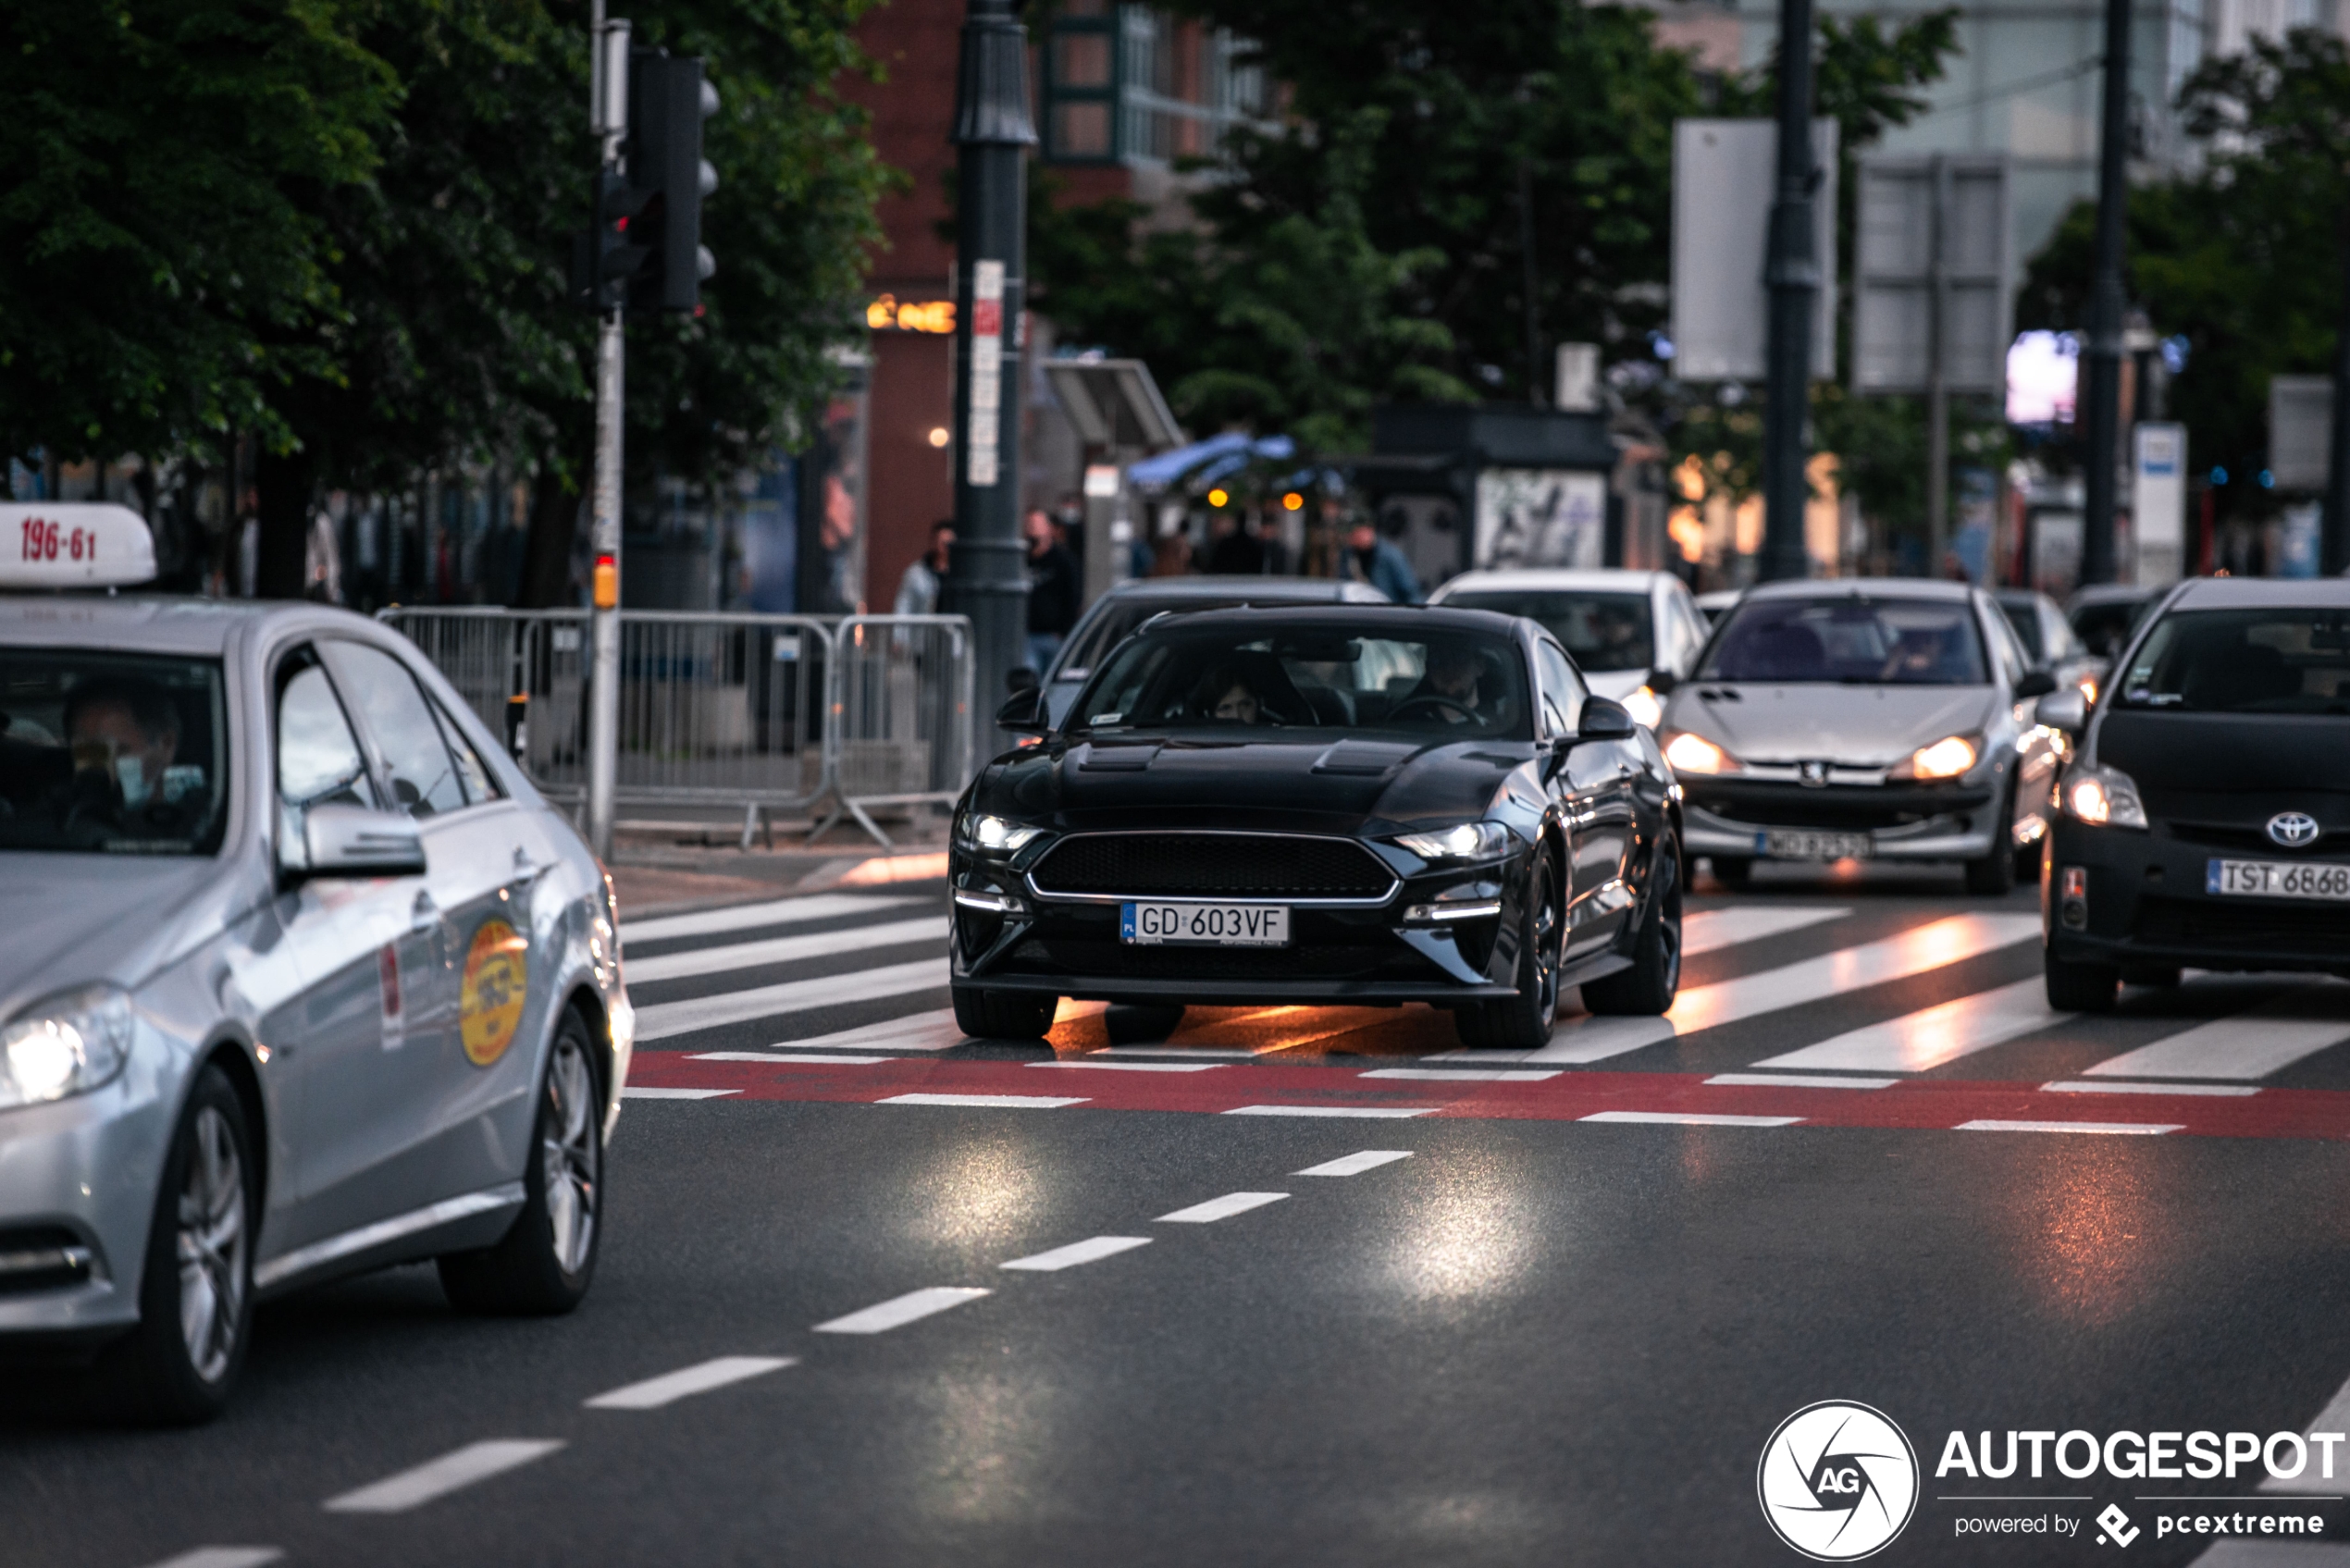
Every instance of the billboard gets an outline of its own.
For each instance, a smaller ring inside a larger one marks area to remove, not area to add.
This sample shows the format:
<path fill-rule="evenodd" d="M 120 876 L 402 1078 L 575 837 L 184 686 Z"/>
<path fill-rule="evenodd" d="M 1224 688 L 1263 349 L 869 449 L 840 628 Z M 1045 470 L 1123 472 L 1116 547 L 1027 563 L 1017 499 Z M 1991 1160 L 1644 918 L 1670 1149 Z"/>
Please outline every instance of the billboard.
<path fill-rule="evenodd" d="M 1604 564 L 1607 490 L 1605 475 L 1585 470 L 1512 468 L 1489 468 L 1479 471 L 1477 485 L 1474 565 L 1478 568 L 1538 567 L 1592 568 Z"/>
<path fill-rule="evenodd" d="M 1672 331 L 1675 376 L 1685 381 L 1761 381 L 1766 377 L 1769 298 L 1764 278 L 1770 213 L 1775 191 L 1776 127 L 1770 119 L 1684 119 L 1675 121 L 1672 274 Z M 1813 199 L 1814 249 L 1822 273 L 1809 357 L 1812 379 L 1834 379 L 1837 305 L 1837 125 L 1832 118 L 1813 121 L 1813 154 L 1821 178 Z"/>

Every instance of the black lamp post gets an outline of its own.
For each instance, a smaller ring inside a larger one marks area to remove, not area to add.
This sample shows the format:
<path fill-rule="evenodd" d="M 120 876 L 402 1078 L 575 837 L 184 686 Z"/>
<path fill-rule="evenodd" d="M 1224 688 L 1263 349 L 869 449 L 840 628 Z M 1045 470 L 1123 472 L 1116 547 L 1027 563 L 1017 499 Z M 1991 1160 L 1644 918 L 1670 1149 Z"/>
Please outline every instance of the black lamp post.
<path fill-rule="evenodd" d="M 1764 534 L 1758 574 L 1763 581 L 1803 578 L 1811 572 L 1803 534 L 1808 490 L 1806 425 L 1808 421 L 1809 354 L 1822 275 L 1815 242 L 1813 191 L 1815 178 L 1811 122 L 1812 88 L 1812 0 L 1781 0 L 1777 98 L 1776 191 L 1771 214 L 1765 277 L 1769 296 L 1763 480 Z"/>
<path fill-rule="evenodd" d="M 974 627 L 976 719 L 984 754 L 1004 742 L 991 722 L 1011 672 L 1025 665 L 1028 589 L 1020 529 L 1019 442 L 1025 227 L 1025 152 L 1037 139 L 1031 121 L 1025 80 L 1025 32 L 1009 0 L 971 0 L 961 35 L 956 124 L 959 179 L 955 400 L 956 539 L 942 593 L 942 610 L 970 616 Z"/>
<path fill-rule="evenodd" d="M 2130 68 L 2131 0 L 2107 0 L 2100 164 L 2095 239 L 2093 287 L 2089 302 L 2086 340 L 2082 352 L 2084 502 L 2080 580 L 2084 584 L 2110 582 L 2117 574 L 2115 516 L 2120 439 L 2119 396 L 2123 345 L 2123 265 Z"/>

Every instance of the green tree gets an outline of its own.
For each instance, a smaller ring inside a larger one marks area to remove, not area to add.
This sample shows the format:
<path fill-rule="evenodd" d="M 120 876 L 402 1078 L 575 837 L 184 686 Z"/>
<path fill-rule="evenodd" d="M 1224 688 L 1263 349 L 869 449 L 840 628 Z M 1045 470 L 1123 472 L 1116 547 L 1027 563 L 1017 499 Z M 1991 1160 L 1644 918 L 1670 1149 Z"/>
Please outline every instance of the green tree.
<path fill-rule="evenodd" d="M 2171 412 L 2187 425 L 2195 464 L 2247 475 L 2266 465 L 2268 383 L 2275 374 L 2328 370 L 2350 305 L 2344 295 L 2345 257 L 2350 255 L 2350 52 L 2339 37 L 2303 28 L 2280 40 L 2255 39 L 2245 54 L 2208 61 L 2183 84 L 2181 104 L 2190 133 L 2209 139 L 2208 157 L 2196 172 L 2133 188 L 2127 206 L 2126 290 L 2159 332 L 2187 339 L 2188 363 L 2171 386 Z M 2075 205 L 2029 267 L 2018 319 L 2026 327 L 2076 330 L 2085 322 L 2096 210 L 2086 202 Z M 2220 492 L 2222 513 L 2258 513 L 2269 500 L 2257 487 L 2232 483 Z"/>

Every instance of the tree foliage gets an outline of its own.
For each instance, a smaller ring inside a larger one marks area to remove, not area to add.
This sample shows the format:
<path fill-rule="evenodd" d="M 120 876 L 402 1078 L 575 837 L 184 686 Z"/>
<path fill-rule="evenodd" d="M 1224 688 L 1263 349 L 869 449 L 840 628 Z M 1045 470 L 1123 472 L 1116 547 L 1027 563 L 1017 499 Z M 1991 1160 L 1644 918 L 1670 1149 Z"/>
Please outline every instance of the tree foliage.
<path fill-rule="evenodd" d="M 2350 52 L 2339 37 L 2305 28 L 2278 40 L 2255 38 L 2244 54 L 2208 61 L 2183 85 L 2180 101 L 2190 133 L 2209 139 L 2208 157 L 2195 172 L 2133 188 L 2126 208 L 2125 288 L 2159 332 L 2187 339 L 2188 362 L 2171 388 L 2171 411 L 2186 424 L 2195 465 L 2251 474 L 2266 464 L 2268 383 L 2275 374 L 2327 370 L 2345 315 L 2344 256 L 2350 251 Z M 2093 266 L 2094 204 L 2076 204 L 2030 266 L 2018 316 L 2022 326 L 2061 330 L 2084 326 Z M 2235 484 L 2220 492 L 2224 510 L 2265 504 L 2250 488 Z"/>

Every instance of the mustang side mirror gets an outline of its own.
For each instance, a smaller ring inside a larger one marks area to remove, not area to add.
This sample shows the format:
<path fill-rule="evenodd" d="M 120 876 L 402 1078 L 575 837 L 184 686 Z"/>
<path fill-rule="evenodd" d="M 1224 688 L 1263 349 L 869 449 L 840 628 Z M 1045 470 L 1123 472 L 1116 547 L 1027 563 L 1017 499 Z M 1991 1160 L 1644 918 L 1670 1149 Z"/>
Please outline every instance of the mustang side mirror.
<path fill-rule="evenodd" d="M 996 715 L 996 722 L 1000 728 L 1009 732 L 1041 734 L 1049 727 L 1042 715 L 1042 691 L 1032 685 L 1016 690 L 1000 707 Z"/>
<path fill-rule="evenodd" d="M 2017 680 L 2012 689 L 2012 696 L 2017 700 L 2044 697 L 2055 692 L 2058 686 L 2053 673 L 2045 667 L 2036 667 L 2028 671 Z"/>
<path fill-rule="evenodd" d="M 2035 709 L 2035 719 L 2039 724 L 2077 736 L 2086 728 L 2087 704 L 2084 694 L 2076 687 L 2052 693 L 2040 698 Z"/>
<path fill-rule="evenodd" d="M 1582 707 L 1577 736 L 1577 741 L 1622 740 L 1631 738 L 1637 734 L 1637 725 L 1630 713 L 1622 704 L 1608 698 L 1593 697 L 1587 699 Z"/>
<path fill-rule="evenodd" d="M 310 808 L 304 814 L 303 833 L 305 865 L 291 869 L 307 877 L 390 877 L 425 873 L 427 866 L 416 822 L 403 814 L 373 810 L 352 805 L 325 804 Z"/>

